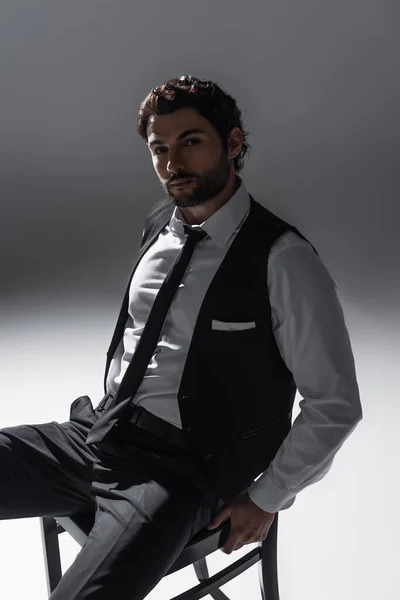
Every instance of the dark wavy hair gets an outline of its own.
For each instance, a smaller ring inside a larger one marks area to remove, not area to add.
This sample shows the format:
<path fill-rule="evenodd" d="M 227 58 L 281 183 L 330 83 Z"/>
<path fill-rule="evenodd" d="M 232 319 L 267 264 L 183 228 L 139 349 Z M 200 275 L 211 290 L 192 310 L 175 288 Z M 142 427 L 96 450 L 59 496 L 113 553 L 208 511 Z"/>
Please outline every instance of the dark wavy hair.
<path fill-rule="evenodd" d="M 186 107 L 193 107 L 214 126 L 220 137 L 225 151 L 228 152 L 228 137 L 233 126 L 241 129 L 243 137 L 243 143 L 241 151 L 234 159 L 235 174 L 239 174 L 243 168 L 243 158 L 251 147 L 249 143 L 245 141 L 248 134 L 244 129 L 240 110 L 235 99 L 223 90 L 213 81 L 200 79 L 189 75 L 170 79 L 156 88 L 151 90 L 141 104 L 137 116 L 137 132 L 147 143 L 148 139 L 146 131 L 150 115 L 166 115 Z"/>

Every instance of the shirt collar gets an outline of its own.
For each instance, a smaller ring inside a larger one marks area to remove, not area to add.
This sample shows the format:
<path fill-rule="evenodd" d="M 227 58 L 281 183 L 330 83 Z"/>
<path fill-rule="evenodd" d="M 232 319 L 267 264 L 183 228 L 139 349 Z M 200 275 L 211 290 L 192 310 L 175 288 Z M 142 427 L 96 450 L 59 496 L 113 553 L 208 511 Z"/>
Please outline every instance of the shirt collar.
<path fill-rule="evenodd" d="M 206 232 L 220 247 L 224 247 L 232 235 L 239 229 L 242 222 L 250 209 L 250 199 L 249 194 L 241 177 L 237 176 L 240 181 L 240 185 L 232 197 L 221 207 L 206 220 L 199 225 L 189 225 L 192 229 L 200 228 Z M 177 236 L 182 238 L 184 234 L 183 224 L 188 225 L 179 207 L 175 207 L 169 223 L 170 230 Z"/>

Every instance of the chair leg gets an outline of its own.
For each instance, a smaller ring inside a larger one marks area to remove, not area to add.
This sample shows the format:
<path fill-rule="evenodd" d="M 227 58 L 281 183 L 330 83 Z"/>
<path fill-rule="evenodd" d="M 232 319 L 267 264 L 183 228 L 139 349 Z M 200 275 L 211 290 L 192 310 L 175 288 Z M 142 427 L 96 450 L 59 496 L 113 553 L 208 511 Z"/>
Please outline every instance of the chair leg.
<path fill-rule="evenodd" d="M 49 598 L 61 579 L 62 575 L 59 546 L 58 533 L 58 525 L 56 520 L 52 517 L 41 517 L 40 522 L 42 541 L 45 563 L 45 567 L 47 587 Z"/>
<path fill-rule="evenodd" d="M 263 542 L 258 544 L 260 547 L 259 578 L 260 588 L 262 600 L 280 600 L 278 580 L 277 561 L 277 538 L 278 518 L 279 512 L 277 512 L 274 520 L 270 528 L 267 538 Z"/>
<path fill-rule="evenodd" d="M 194 562 L 193 565 L 196 575 L 200 583 L 208 579 L 209 579 L 209 574 L 206 560 L 207 559 L 203 558 L 198 561 Z M 217 589 L 208 593 L 214 600 L 230 600 L 228 596 L 226 596 L 221 590 Z"/>

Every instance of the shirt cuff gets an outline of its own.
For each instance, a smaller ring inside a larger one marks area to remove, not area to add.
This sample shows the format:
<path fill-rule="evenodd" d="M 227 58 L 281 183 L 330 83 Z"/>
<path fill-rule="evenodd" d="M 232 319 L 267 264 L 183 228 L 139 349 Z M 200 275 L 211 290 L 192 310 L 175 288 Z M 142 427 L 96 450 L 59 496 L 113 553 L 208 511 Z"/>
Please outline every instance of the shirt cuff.
<path fill-rule="evenodd" d="M 254 482 L 248 487 L 247 492 L 251 500 L 263 510 L 267 512 L 275 513 L 282 510 L 289 508 L 294 504 L 296 497 L 296 493 L 290 492 L 288 490 L 279 488 L 267 477 L 262 477 Z"/>

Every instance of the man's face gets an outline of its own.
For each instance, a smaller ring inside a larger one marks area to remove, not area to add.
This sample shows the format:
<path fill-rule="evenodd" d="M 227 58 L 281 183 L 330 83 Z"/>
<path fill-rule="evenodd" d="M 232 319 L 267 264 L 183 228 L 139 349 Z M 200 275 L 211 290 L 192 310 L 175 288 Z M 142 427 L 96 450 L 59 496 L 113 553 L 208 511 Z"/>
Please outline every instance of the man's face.
<path fill-rule="evenodd" d="M 193 108 L 185 108 L 168 115 L 152 116 L 149 120 L 147 129 L 148 139 L 148 146 L 151 153 L 154 168 L 161 182 L 163 189 L 177 207 L 187 207 L 196 206 L 214 197 L 224 189 L 234 168 L 233 159 L 228 159 L 228 153 L 224 150 L 220 137 L 212 125 Z M 185 186 L 173 187 L 172 183 L 186 179 L 192 179 Z M 202 132 L 193 132 L 183 136 L 184 132 L 195 128 Z"/>

